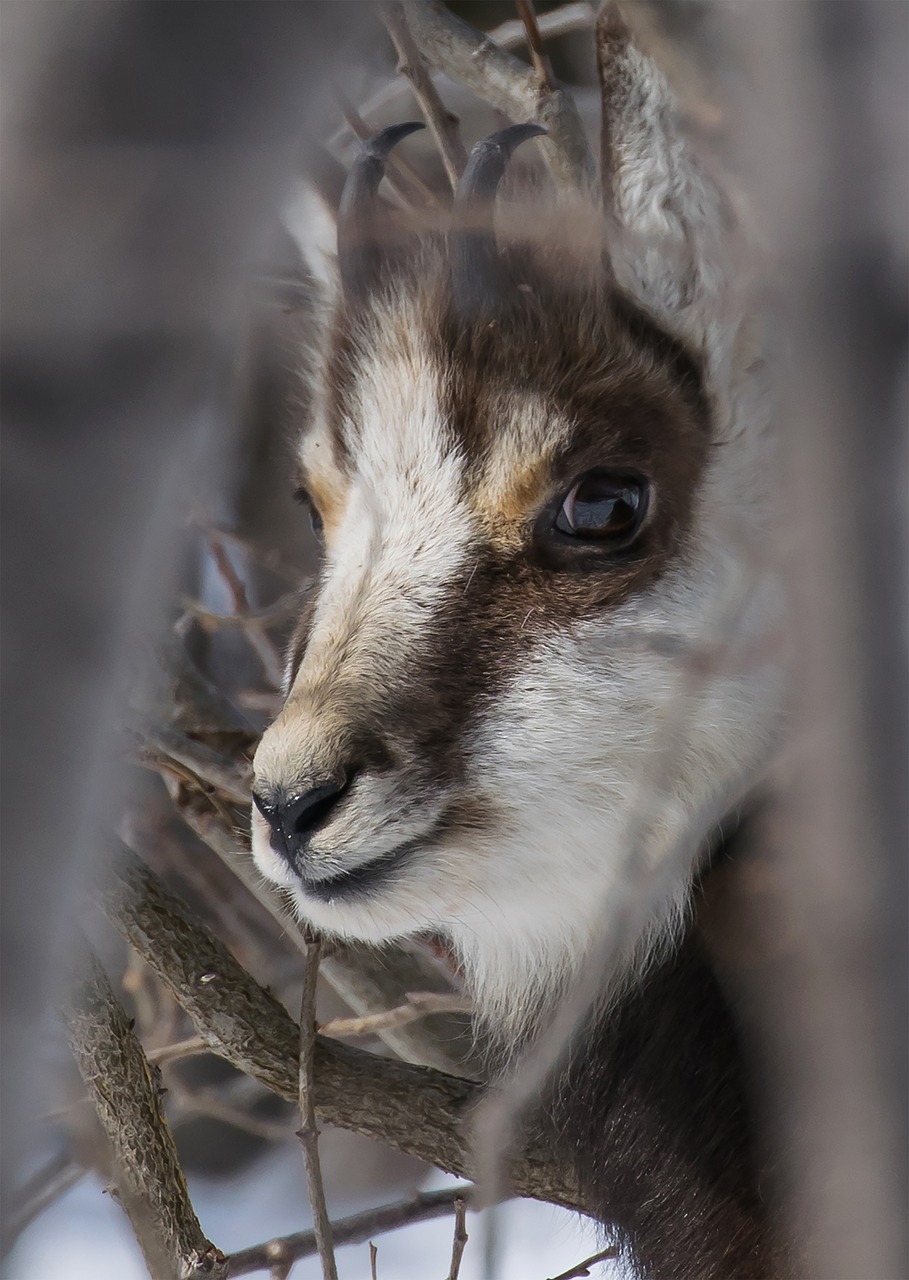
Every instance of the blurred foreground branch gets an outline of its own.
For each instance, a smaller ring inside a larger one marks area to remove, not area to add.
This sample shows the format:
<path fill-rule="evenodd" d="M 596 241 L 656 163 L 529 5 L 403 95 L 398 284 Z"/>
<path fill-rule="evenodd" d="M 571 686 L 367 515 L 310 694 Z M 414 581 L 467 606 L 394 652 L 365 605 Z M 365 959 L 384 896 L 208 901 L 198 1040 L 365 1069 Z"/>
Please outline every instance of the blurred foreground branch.
<path fill-rule="evenodd" d="M 223 1254 L 205 1237 L 193 1209 L 170 1129 L 162 1111 L 160 1086 L 154 1069 L 149 1063 L 127 1017 L 97 959 L 87 952 L 80 963 L 80 974 L 66 1010 L 69 1039 L 79 1070 L 112 1150 L 116 1182 L 115 1194 L 127 1213 L 154 1280 L 216 1280 L 227 1275 Z"/>

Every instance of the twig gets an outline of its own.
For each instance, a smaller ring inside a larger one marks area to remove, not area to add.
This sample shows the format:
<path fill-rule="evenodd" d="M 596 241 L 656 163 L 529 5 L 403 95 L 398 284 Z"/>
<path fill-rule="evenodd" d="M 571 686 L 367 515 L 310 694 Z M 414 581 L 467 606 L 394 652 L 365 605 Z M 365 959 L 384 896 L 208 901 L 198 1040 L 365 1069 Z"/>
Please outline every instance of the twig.
<path fill-rule="evenodd" d="M 419 1221 L 427 1221 L 448 1213 L 455 1202 L 466 1198 L 471 1190 L 467 1184 L 435 1191 L 421 1193 L 392 1204 L 364 1211 L 335 1222 L 332 1227 L 334 1242 L 337 1247 L 364 1243 L 373 1236 L 398 1229 Z M 293 1262 L 317 1255 L 317 1245 L 314 1232 L 310 1230 L 269 1241 L 231 1255 L 229 1261 L 231 1279 L 272 1267 L 276 1259 Z"/>
<path fill-rule="evenodd" d="M 243 615 L 217 613 L 204 608 L 199 602 L 188 596 L 181 596 L 179 601 L 181 609 L 207 630 L 217 630 L 223 627 L 240 627 L 252 629 L 266 629 L 285 621 L 299 613 L 302 593 L 295 591 L 285 593 L 270 605 L 257 609 L 251 609 Z"/>
<path fill-rule="evenodd" d="M 336 1018 L 318 1028 L 321 1035 L 335 1038 L 354 1037 L 380 1033 L 437 1013 L 469 1013 L 472 1009 L 472 1002 L 465 997 L 443 993 L 425 992 L 408 994 L 408 1002 L 394 1008 L 358 1017 Z"/>
<path fill-rule="evenodd" d="M 536 15 L 536 24 L 542 39 L 550 39 L 581 30 L 593 30 L 595 23 L 595 10 L 587 0 L 580 0 L 580 2 L 567 4 L 560 8 L 541 15 Z M 510 50 L 518 47 L 526 38 L 526 25 L 521 19 L 505 21 L 487 33 L 487 38 L 504 49 Z"/>
<path fill-rule="evenodd" d="M 304 977 L 300 1019 L 298 1091 L 301 1125 L 297 1135 L 303 1145 L 309 1198 L 313 1214 L 315 1234 L 322 1266 L 324 1280 L 337 1280 L 337 1271 L 332 1242 L 332 1229 L 327 1207 L 318 1148 L 318 1134 L 314 1097 L 314 1061 L 316 1038 L 315 1000 L 319 969 L 320 943 L 315 939 L 308 944 Z"/>
<path fill-rule="evenodd" d="M 77 965 L 79 975 L 65 1011 L 70 1044 L 81 1075 L 111 1147 L 116 1174 L 118 1196 L 129 1218 L 154 1280 L 212 1280 L 227 1276 L 224 1255 L 204 1236 L 191 1204 L 172 1136 L 162 1111 L 158 1080 L 97 958 L 88 949 Z"/>
<path fill-rule="evenodd" d="M 198 779 L 216 789 L 233 802 L 244 805 L 249 803 L 251 788 L 251 769 L 248 762 L 235 760 L 182 733 L 177 729 L 145 718 L 136 727 L 136 732 L 149 755 L 140 753 L 140 762 L 155 768 L 162 762 L 155 757 L 164 757 L 164 763 L 171 761 L 187 769 Z"/>
<path fill-rule="evenodd" d="M 404 11 L 416 45 L 430 64 L 459 80 L 491 106 L 518 121 L 533 119 L 547 128 L 548 136 L 540 139 L 540 145 L 558 187 L 588 195 L 596 189 L 596 170 L 584 127 L 572 97 L 563 89 L 541 90 L 536 72 L 460 19 L 437 0 L 405 0 Z"/>
<path fill-rule="evenodd" d="M 67 1151 L 50 1160 L 47 1164 L 31 1177 L 18 1194 L 6 1225 L 7 1236 L 3 1246 L 8 1249 L 17 1236 L 50 1205 L 78 1183 L 87 1173 L 86 1168 L 74 1159 Z"/>
<path fill-rule="evenodd" d="M 137 949 L 172 992 L 212 1050 L 287 1100 L 298 1101 L 299 1029 L 285 1009 L 244 970 L 222 944 L 126 849 L 104 897 L 104 908 L 115 926 Z M 463 1120 L 483 1092 L 477 1084 L 424 1067 L 393 1061 L 317 1036 L 314 1051 L 316 1119 L 387 1143 L 395 1149 L 462 1176 L 472 1176 L 473 1158 Z M 534 1133 L 514 1167 L 511 1183 L 515 1193 L 586 1211 L 572 1171 L 552 1163 L 551 1135 Z"/>
<path fill-rule="evenodd" d="M 542 36 L 549 39 L 576 31 L 594 29 L 595 13 L 585 0 L 578 1 L 538 16 L 537 20 Z M 368 120 L 397 101 L 413 85 L 401 79 L 383 85 L 360 108 L 361 117 Z M 519 47 L 525 42 L 526 36 L 524 25 L 519 19 L 510 19 L 486 33 L 486 40 L 504 50 L 510 51 Z M 339 147 L 347 135 L 347 128 L 343 127 L 329 139 L 330 147 Z"/>
<path fill-rule="evenodd" d="M 464 1198 L 455 1200 L 455 1219 L 451 1261 L 448 1280 L 458 1280 L 464 1250 L 468 1241 L 468 1234 L 466 1228 L 466 1218 L 467 1202 Z"/>
<path fill-rule="evenodd" d="M 551 93 L 557 86 L 550 59 L 545 48 L 537 17 L 532 0 L 514 0 L 526 33 L 527 42 L 533 64 L 543 88 Z"/>
<path fill-rule="evenodd" d="M 189 1057 L 211 1053 L 210 1048 L 201 1037 L 195 1036 L 155 1049 L 146 1050 L 146 1055 L 150 1063 L 159 1066 Z"/>
<path fill-rule="evenodd" d="M 384 21 L 399 58 L 398 72 L 410 81 L 415 95 L 438 148 L 453 191 L 467 162 L 467 155 L 458 132 L 458 117 L 445 107 L 411 34 L 400 3 L 386 5 L 384 12 Z"/>
<path fill-rule="evenodd" d="M 205 1116 L 271 1143 L 283 1141 L 292 1131 L 290 1123 L 264 1120 L 209 1093 L 197 1093 L 171 1086 L 171 1092 L 175 1095 L 180 1111 L 179 1118 L 181 1122 L 195 1116 Z"/>
<path fill-rule="evenodd" d="M 608 1248 L 581 1262 L 571 1269 L 551 1278 L 551 1280 L 579 1280 L 590 1275 L 590 1267 L 598 1263 L 618 1258 L 618 1250 L 614 1248 Z"/>
<path fill-rule="evenodd" d="M 236 570 L 220 537 L 212 531 L 208 533 L 208 544 L 213 561 L 230 594 L 234 612 L 238 619 L 245 620 L 251 612 L 246 586 Z M 244 628 L 247 640 L 259 658 L 266 678 L 274 688 L 280 687 L 283 676 L 283 664 L 276 648 L 258 625 Z"/>

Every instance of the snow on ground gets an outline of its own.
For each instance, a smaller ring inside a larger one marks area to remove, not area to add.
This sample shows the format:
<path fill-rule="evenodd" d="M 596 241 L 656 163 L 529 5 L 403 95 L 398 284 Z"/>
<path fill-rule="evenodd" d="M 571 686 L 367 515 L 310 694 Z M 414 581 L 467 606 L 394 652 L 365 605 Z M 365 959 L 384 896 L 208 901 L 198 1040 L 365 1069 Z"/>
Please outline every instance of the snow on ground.
<path fill-rule="evenodd" d="M 123 1212 L 94 1180 L 84 1180 L 31 1225 L 18 1242 L 4 1268 L 4 1280 L 149 1280 Z M 290 1146 L 276 1149 L 243 1176 L 231 1182 L 194 1178 L 191 1185 L 193 1201 L 207 1235 L 227 1251 L 310 1226 L 300 1151 Z M 575 1215 L 537 1202 L 517 1201 L 499 1208 L 501 1248 L 494 1280 L 548 1280 L 599 1249 L 593 1225 Z M 376 1237 L 379 1280 L 429 1280 L 446 1275 L 450 1257 L 453 1222 L 447 1217 Z M 468 1215 L 469 1240 L 461 1270 L 461 1280 L 483 1280 L 483 1229 L 479 1216 Z M 370 1280 L 368 1245 L 364 1244 L 338 1249 L 339 1280 Z M 402 1193 L 396 1186 L 388 1194 L 339 1203 L 332 1198 L 332 1213 L 338 1218 L 384 1199 L 397 1200 Z M 318 1259 L 300 1261 L 292 1272 L 292 1280 L 321 1280 Z M 609 1263 L 592 1268 L 594 1280 L 621 1280 L 620 1272 Z M 450 1179 L 433 1173 L 423 1189 L 446 1186 Z"/>

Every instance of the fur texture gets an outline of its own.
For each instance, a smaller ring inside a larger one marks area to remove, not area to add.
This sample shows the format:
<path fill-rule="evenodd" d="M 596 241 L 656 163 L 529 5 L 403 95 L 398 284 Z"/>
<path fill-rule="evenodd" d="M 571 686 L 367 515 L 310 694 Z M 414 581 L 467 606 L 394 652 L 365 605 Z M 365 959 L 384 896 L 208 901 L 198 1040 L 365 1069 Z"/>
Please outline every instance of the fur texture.
<path fill-rule="evenodd" d="M 325 779 L 346 779 L 345 791 L 294 863 L 272 845 L 267 821 L 253 813 L 253 852 L 262 873 L 291 892 L 304 917 L 326 932 L 377 943 L 426 931 L 449 939 L 482 1015 L 503 1047 L 524 1040 L 569 989 L 598 938 L 605 906 L 627 875 L 632 844 L 656 882 L 640 937 L 604 984 L 614 995 L 603 1021 L 588 1030 L 554 1110 L 570 1147 L 585 1134 L 582 1169 L 644 1274 L 698 1279 L 769 1274 L 742 1100 L 738 1049 L 727 1008 L 691 941 L 677 948 L 710 833 L 690 828 L 700 814 L 735 809 L 762 768 L 773 738 L 779 677 L 771 645 L 777 618 L 774 584 L 757 549 L 764 529 L 765 417 L 759 324 L 750 302 L 748 260 L 730 202 L 677 131 L 670 89 L 610 6 L 599 19 L 598 48 L 604 107 L 604 208 L 513 209 L 498 219 L 504 303 L 483 319 L 458 313 L 444 240 L 435 229 L 401 228 L 390 268 L 369 297 L 345 301 L 324 255 L 318 269 L 326 290 L 322 346 L 314 358 L 314 412 L 298 446 L 299 479 L 324 520 L 325 566 L 290 647 L 285 709 L 264 736 L 255 759 L 256 790 L 270 802 L 299 796 Z M 621 557 L 560 543 L 550 532 L 564 495 L 593 466 L 646 476 L 651 496 L 639 538 Z"/>

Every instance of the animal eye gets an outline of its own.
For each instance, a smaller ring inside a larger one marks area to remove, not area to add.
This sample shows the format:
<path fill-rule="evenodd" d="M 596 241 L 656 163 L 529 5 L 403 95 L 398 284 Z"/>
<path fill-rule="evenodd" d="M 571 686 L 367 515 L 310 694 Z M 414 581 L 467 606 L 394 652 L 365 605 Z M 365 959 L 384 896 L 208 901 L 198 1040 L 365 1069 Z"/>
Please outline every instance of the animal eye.
<path fill-rule="evenodd" d="M 318 511 L 308 490 L 301 486 L 293 490 L 293 499 L 308 510 L 313 531 L 316 536 L 321 538 L 323 527 L 323 519 Z"/>
<path fill-rule="evenodd" d="M 645 482 L 630 476 L 604 471 L 593 471 L 577 480 L 565 497 L 556 517 L 555 526 L 558 531 L 571 537 L 587 541 L 597 541 L 614 549 L 622 549 L 630 545 L 642 525 L 647 505 L 647 487 Z"/>

